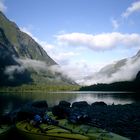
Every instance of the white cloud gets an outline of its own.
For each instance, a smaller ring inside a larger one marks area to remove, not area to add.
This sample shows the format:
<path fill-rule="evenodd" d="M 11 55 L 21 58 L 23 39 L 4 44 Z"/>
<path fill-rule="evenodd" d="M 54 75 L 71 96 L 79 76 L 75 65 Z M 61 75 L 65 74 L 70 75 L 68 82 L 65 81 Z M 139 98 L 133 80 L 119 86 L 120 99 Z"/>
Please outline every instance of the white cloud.
<path fill-rule="evenodd" d="M 30 68 L 34 69 L 36 72 L 45 71 L 47 71 L 47 67 L 48 67 L 46 63 L 42 61 L 36 60 L 34 60 L 26 58 L 27 59 L 16 59 L 16 61 L 27 69 Z"/>
<path fill-rule="evenodd" d="M 13 65 L 11 66 L 7 66 L 5 69 L 4 73 L 10 77 L 7 77 L 11 80 L 14 79 L 14 74 L 17 73 L 23 73 L 25 70 L 26 69 L 22 66 L 17 65 Z"/>
<path fill-rule="evenodd" d="M 84 71 L 85 67 L 86 67 L 88 68 L 86 68 L 89 73 L 89 69 L 86 64 L 84 63 L 86 62 L 81 63 L 81 61 L 79 64 L 79 62 L 75 64 L 70 64 L 70 63 L 65 65 L 59 66 L 60 65 L 47 66 L 45 62 L 36 60 L 26 59 L 15 59 L 21 66 L 23 68 L 30 69 L 28 68 L 32 69 L 38 73 L 43 72 L 51 74 L 60 73 L 62 73 L 60 74 L 66 77 L 68 77 L 73 80 L 77 82 L 84 78 L 86 75 L 87 77 L 87 72 Z M 12 72 L 9 72 L 14 70 L 10 67 L 6 72 L 11 75 L 11 73 Z M 16 66 L 13 67 L 16 68 Z M 61 78 L 60 76 L 59 78 Z"/>
<path fill-rule="evenodd" d="M 71 64 L 70 58 L 79 55 L 79 53 L 75 52 L 66 51 L 62 50 L 60 51 L 61 46 L 58 47 L 60 47 L 58 50 L 57 46 L 50 44 L 44 41 L 42 41 L 35 37 L 28 28 L 24 27 L 19 29 L 22 29 L 20 30 L 26 33 L 30 36 L 43 47 L 43 48 L 51 57 L 52 58 L 62 66 L 60 66 L 56 65 L 48 67 L 45 62 L 35 60 L 27 59 L 17 59 L 16 61 L 26 68 L 31 68 L 35 70 L 37 72 L 44 71 L 48 71 L 50 70 L 55 73 L 55 72 L 59 72 L 66 76 L 71 78 L 75 80 L 79 80 L 83 74 L 82 73 L 84 67 L 83 67 L 81 63 L 81 65 L 77 64 L 75 65 Z"/>
<path fill-rule="evenodd" d="M 0 11 L 4 12 L 8 9 L 7 8 L 4 3 L 4 0 L 0 0 Z"/>
<path fill-rule="evenodd" d="M 126 23 L 124 21 L 131 15 L 137 12 L 140 12 L 140 1 L 135 1 L 137 2 L 133 2 L 120 16 L 119 19 L 111 19 L 111 22 L 114 30 L 115 28 L 115 30 L 118 29 L 122 24 Z M 134 21 L 130 20 L 126 22 L 128 23 L 126 24 L 134 25 Z"/>
<path fill-rule="evenodd" d="M 95 35 L 82 33 L 74 33 L 59 35 L 56 36 L 59 43 L 64 45 L 77 46 L 84 46 L 90 48 L 94 50 L 106 50 L 111 49 L 115 47 L 121 46 L 128 47 L 136 47 L 140 46 L 140 34 L 132 33 L 134 34 L 124 34 L 117 32 L 113 32 L 111 33 L 104 33 Z"/>
<path fill-rule="evenodd" d="M 63 73 L 66 77 L 70 77 L 78 83 L 84 85 L 88 85 L 96 83 L 107 82 L 105 83 L 113 82 L 121 80 L 129 80 L 133 78 L 138 70 L 140 63 L 135 64 L 131 63 L 131 61 L 117 72 L 115 73 L 110 77 L 107 76 L 100 73 L 101 72 L 95 72 L 97 71 L 97 66 L 94 64 L 92 65 L 88 62 L 85 60 L 80 60 L 79 58 L 76 60 L 72 59 L 70 59 L 80 55 L 80 51 L 67 51 L 70 50 L 66 47 L 65 46 L 65 50 L 63 46 L 58 46 L 50 44 L 44 41 L 41 41 L 35 37 L 25 28 L 23 31 L 27 33 L 32 37 L 40 44 L 41 44 L 46 51 L 50 53 L 48 54 L 55 60 L 61 64 L 61 66 L 55 66 L 49 67 L 43 62 L 31 60 L 27 59 L 28 60 L 19 60 L 21 65 L 22 65 L 26 68 L 30 67 L 37 71 L 48 71 L 50 70 L 54 72 L 58 72 Z M 63 44 L 68 45 L 81 46 L 86 46 L 85 49 L 90 48 L 94 50 L 106 50 L 111 49 L 118 46 L 124 46 L 130 48 L 128 47 L 140 46 L 140 35 L 138 34 L 124 34 L 116 32 L 112 32 L 114 33 L 105 33 L 94 35 L 91 34 L 77 33 L 58 35 L 57 38 L 61 45 Z M 92 74 L 92 77 L 88 76 Z M 101 68 L 101 64 L 100 66 L 99 67 Z"/>
<path fill-rule="evenodd" d="M 60 67 L 57 67 L 57 71 L 61 72 L 69 77 L 78 83 L 80 83 L 86 76 L 87 78 L 87 74 L 91 74 L 89 75 L 93 74 L 94 68 L 93 66 L 89 65 L 87 65 L 89 64 L 85 62 L 87 61 L 82 60 L 81 61 L 73 63 L 70 62 L 65 65 L 61 65 Z"/>
<path fill-rule="evenodd" d="M 140 11 L 140 1 L 138 1 L 133 3 L 132 2 L 131 6 L 128 7 L 124 13 L 123 12 L 121 16 L 124 18 L 125 18 L 136 12 Z"/>

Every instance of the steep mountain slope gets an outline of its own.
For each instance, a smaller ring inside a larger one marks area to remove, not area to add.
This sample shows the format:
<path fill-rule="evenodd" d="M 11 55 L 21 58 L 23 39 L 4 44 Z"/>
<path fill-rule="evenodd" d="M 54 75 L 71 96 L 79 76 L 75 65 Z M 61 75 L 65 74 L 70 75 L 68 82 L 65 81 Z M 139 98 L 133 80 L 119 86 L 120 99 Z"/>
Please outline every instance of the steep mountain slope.
<path fill-rule="evenodd" d="M 0 73 L 1 71 L 0 78 L 0 85 L 14 85 L 19 84 L 32 82 L 35 83 L 44 83 L 52 85 L 59 84 L 76 84 L 69 78 L 68 78 L 57 69 L 54 67 L 59 67 L 55 61 L 51 58 L 50 57 L 38 43 L 28 35 L 20 30 L 16 24 L 8 19 L 6 17 L 1 11 L 0 13 Z M 5 79 L 5 82 L 3 82 L 3 79 Z M 16 80 L 19 79 L 19 81 Z"/>
<path fill-rule="evenodd" d="M 108 65 L 102 68 L 99 72 L 103 74 L 108 74 L 106 75 L 110 76 L 117 72 L 122 68 L 126 66 L 128 62 L 129 63 L 132 64 L 132 65 L 136 63 L 139 64 L 140 58 L 140 51 L 138 51 L 137 54 L 130 58 L 123 59 L 118 61 L 113 64 Z"/>
<path fill-rule="evenodd" d="M 55 61 L 51 59 L 39 44 L 33 40 L 30 36 L 25 33 L 21 31 L 20 30 L 17 25 L 13 22 L 12 22 L 6 18 L 4 14 L 1 11 L 0 14 L 0 28 L 2 28 L 5 34 L 5 35 L 11 44 L 13 45 L 16 52 L 20 58 L 27 58 L 39 60 L 44 61 L 49 65 L 55 65 L 56 63 Z"/>
<path fill-rule="evenodd" d="M 23 83 L 28 83 L 32 82 L 32 80 L 30 76 L 30 73 L 22 67 L 19 63 L 15 61 L 14 57 L 18 57 L 18 55 L 15 51 L 10 43 L 7 39 L 2 29 L 0 27 L 0 86 L 6 86 L 4 85 L 12 86 L 19 85 Z M 10 68 L 12 69 L 7 69 Z M 19 70 L 20 67 L 20 72 Z"/>
<path fill-rule="evenodd" d="M 138 51 L 137 54 L 132 57 L 123 59 L 115 62 L 111 64 L 107 65 L 104 67 L 99 71 L 85 78 L 85 83 L 87 83 L 87 85 L 92 85 L 98 83 L 107 83 L 107 84 L 115 82 L 126 81 L 133 81 L 135 78 L 137 74 L 140 70 L 140 51 Z"/>
<path fill-rule="evenodd" d="M 103 83 L 105 84 L 103 84 L 101 83 L 88 86 L 82 87 L 79 89 L 82 91 L 131 91 L 139 93 L 140 91 L 140 70 L 137 74 L 137 75 L 134 80 L 130 81 L 125 81 L 115 82 L 108 84 Z"/>
<path fill-rule="evenodd" d="M 120 70 L 120 68 L 121 68 L 126 64 L 127 60 L 128 59 L 123 59 L 113 64 L 108 65 L 102 68 L 99 72 L 99 73 L 104 74 L 106 74 L 108 77 Z"/>
<path fill-rule="evenodd" d="M 135 79 L 137 73 L 138 73 L 140 69 L 139 65 L 140 67 L 140 51 L 138 51 L 137 54 L 130 58 L 123 59 L 118 61 L 113 64 L 111 64 L 112 68 L 109 68 L 109 66 L 107 66 L 103 68 L 98 72 L 103 74 L 107 73 L 108 74 L 109 72 L 109 75 L 107 75 L 108 77 L 111 76 L 115 76 L 113 75 L 118 73 L 118 77 L 120 76 L 121 81 L 125 81 L 126 80 L 130 81 Z M 123 77 L 123 74 L 127 76 L 125 77 Z M 106 71 L 105 69 L 106 67 Z"/>

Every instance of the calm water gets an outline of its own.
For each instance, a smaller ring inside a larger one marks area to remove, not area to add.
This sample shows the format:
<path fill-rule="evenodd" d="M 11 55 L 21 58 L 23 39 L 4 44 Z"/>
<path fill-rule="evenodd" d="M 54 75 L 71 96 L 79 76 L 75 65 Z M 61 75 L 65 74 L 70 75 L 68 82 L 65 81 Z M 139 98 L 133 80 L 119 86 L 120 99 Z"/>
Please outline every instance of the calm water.
<path fill-rule="evenodd" d="M 10 111 L 14 109 L 18 108 L 24 104 L 30 101 L 41 100 L 46 100 L 49 106 L 57 105 L 59 102 L 59 101 L 63 100 L 67 101 L 71 103 L 78 101 L 86 101 L 90 104 L 97 101 L 103 101 L 108 104 L 127 104 L 136 102 L 140 102 L 140 94 L 123 92 L 59 92 L 43 93 L 39 92 L 37 93 L 0 93 L 0 114 L 2 114 Z"/>

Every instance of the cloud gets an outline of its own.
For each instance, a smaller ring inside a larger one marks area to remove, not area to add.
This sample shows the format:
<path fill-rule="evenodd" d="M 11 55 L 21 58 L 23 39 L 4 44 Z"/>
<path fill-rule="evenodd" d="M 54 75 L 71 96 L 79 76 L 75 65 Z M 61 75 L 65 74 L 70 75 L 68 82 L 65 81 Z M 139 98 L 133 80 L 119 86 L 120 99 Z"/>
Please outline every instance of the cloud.
<path fill-rule="evenodd" d="M 126 18 L 136 12 L 139 12 L 140 10 L 140 1 L 138 1 L 133 3 L 132 2 L 131 6 L 128 7 L 125 12 L 123 12 L 121 16 L 124 18 Z"/>
<path fill-rule="evenodd" d="M 133 3 L 120 15 L 121 16 L 117 19 L 111 19 L 111 22 L 114 30 L 115 29 L 116 30 L 117 29 L 122 25 L 124 24 L 126 19 L 131 15 L 137 12 L 140 12 L 140 1 L 137 1 Z M 133 25 L 134 23 L 134 21 L 130 20 L 132 21 L 127 22 L 127 24 Z"/>
<path fill-rule="evenodd" d="M 9 76 L 9 79 L 12 80 L 14 79 L 14 74 L 22 73 L 26 70 L 25 69 L 23 66 L 17 65 L 13 65 L 11 66 L 7 66 L 5 69 L 4 73 Z"/>
<path fill-rule="evenodd" d="M 77 82 L 77 83 L 83 79 L 87 76 L 87 73 L 90 74 L 94 73 L 93 72 L 93 67 L 92 67 L 85 62 L 86 61 L 81 61 L 74 64 L 68 63 L 64 65 L 64 64 L 60 66 L 59 65 L 47 66 L 45 62 L 36 60 L 26 59 L 19 59 L 15 60 L 20 64 L 21 64 L 21 66 L 27 69 L 32 69 L 38 73 L 43 72 L 51 74 L 62 73 L 60 74 L 66 77 L 68 77 Z"/>
<path fill-rule="evenodd" d="M 0 11 L 4 12 L 8 9 L 7 8 L 4 3 L 4 0 L 0 0 Z"/>
<path fill-rule="evenodd" d="M 69 77 L 74 81 L 79 84 L 81 83 L 82 80 L 82 83 L 86 76 L 87 77 L 88 75 L 92 75 L 94 72 L 94 70 L 95 66 L 91 65 L 89 65 L 86 61 L 82 60 L 79 61 L 74 63 L 70 62 L 64 65 L 58 66 L 53 66 L 52 69 L 53 70 L 63 73 L 65 76 Z"/>
<path fill-rule="evenodd" d="M 47 75 L 45 76 L 51 79 L 49 80 L 54 80 L 59 82 L 61 80 L 63 81 L 64 79 L 71 80 L 71 78 L 66 74 L 68 73 L 65 73 L 59 65 L 55 65 L 49 66 L 43 61 L 34 60 L 26 58 L 27 59 L 22 59 L 14 57 L 13 57 L 16 62 L 18 63 L 17 65 L 7 66 L 5 69 L 4 73 L 8 76 L 9 80 L 14 80 L 16 74 L 20 74 L 25 72 L 25 70 L 29 70 L 30 71 L 35 72 L 40 75 L 40 74 Z"/>
<path fill-rule="evenodd" d="M 140 63 L 140 59 L 134 60 L 134 58 L 129 58 L 131 59 L 127 59 L 127 60 L 123 66 L 118 69 L 120 70 L 117 70 L 113 73 L 110 75 L 107 74 L 110 68 L 111 70 L 114 67 L 116 70 L 115 66 L 117 65 L 115 65 L 116 63 L 106 66 L 106 71 L 102 72 L 103 71 L 96 72 L 91 76 L 85 77 L 81 83 L 81 84 L 86 85 L 91 85 L 99 83 L 110 83 L 122 81 L 129 81 L 133 80 L 136 76 L 137 73 L 139 72 L 140 68 L 139 69 Z"/>
<path fill-rule="evenodd" d="M 38 73 L 42 71 L 42 72 L 45 71 L 43 72 L 48 71 L 48 67 L 46 63 L 42 61 L 30 59 L 29 58 L 23 59 L 18 59 L 17 57 L 16 61 L 22 66 L 26 69 L 32 69 Z"/>
<path fill-rule="evenodd" d="M 114 32 L 110 33 L 104 33 L 95 35 L 82 33 L 74 33 L 59 35 L 56 36 L 58 41 L 61 45 L 76 46 L 84 46 L 94 50 L 108 50 L 119 46 L 130 47 L 136 47 L 140 46 L 140 34 L 132 33 L 134 34 L 124 34 L 117 32 Z"/>
<path fill-rule="evenodd" d="M 108 75 L 101 73 L 101 71 L 97 72 L 96 66 L 90 64 L 84 60 L 74 60 L 70 59 L 80 55 L 80 51 L 69 51 L 67 50 L 71 50 L 66 47 L 64 48 L 67 48 L 63 50 L 63 45 L 74 46 L 78 46 L 78 48 L 82 46 L 85 46 L 85 48 L 89 48 L 93 50 L 107 50 L 112 49 L 116 47 L 127 47 L 129 50 L 129 47 L 140 47 L 140 35 L 135 33 L 131 34 L 123 34 L 118 32 L 106 33 L 99 34 L 95 35 L 89 34 L 79 33 L 75 33 L 59 35 L 57 37 L 58 42 L 60 43 L 58 46 L 50 44 L 44 41 L 42 41 L 33 36 L 26 28 L 22 31 L 24 31 L 34 38 L 38 43 L 42 45 L 46 52 L 49 52 L 50 56 L 55 60 L 61 64 L 61 66 L 55 65 L 50 67 L 46 65 L 46 63 L 41 61 L 26 59 L 25 60 L 19 59 L 18 62 L 20 64 L 26 68 L 31 68 L 37 72 L 50 72 L 50 70 L 52 74 L 59 73 L 61 73 L 65 77 L 69 77 L 75 81 L 76 82 L 82 85 L 88 85 L 98 83 L 103 83 L 101 82 L 107 83 L 114 82 L 122 80 L 129 80 L 134 78 L 138 70 L 140 63 L 140 62 L 134 63 L 133 64 L 131 60 L 126 63 L 120 70 L 115 73 L 114 73 L 109 77 Z"/>
<path fill-rule="evenodd" d="M 37 72 L 38 73 L 42 72 L 48 74 L 46 73 L 52 74 L 54 75 L 58 73 L 65 77 L 66 78 L 72 79 L 74 81 L 78 83 L 88 75 L 86 74 L 93 74 L 93 71 L 94 67 L 93 67 L 90 65 L 89 65 L 84 61 L 83 60 L 79 62 L 73 63 L 69 62 L 66 64 L 60 65 L 62 66 L 58 65 L 47 66 L 45 62 L 41 61 L 34 60 L 28 59 L 17 59 L 16 61 L 22 65 L 23 67 L 27 69 L 31 69 Z M 60 78 L 61 79 L 62 77 L 59 77 L 59 75 L 57 75 L 59 79 Z"/>
<path fill-rule="evenodd" d="M 34 71 L 38 73 L 43 72 L 47 74 L 49 71 L 49 74 L 54 74 L 58 72 L 62 72 L 61 68 L 59 67 L 61 66 L 55 65 L 49 66 L 43 61 L 35 60 L 27 58 L 25 59 L 21 59 L 17 58 L 16 60 L 20 65 L 26 69 L 29 69 Z"/>

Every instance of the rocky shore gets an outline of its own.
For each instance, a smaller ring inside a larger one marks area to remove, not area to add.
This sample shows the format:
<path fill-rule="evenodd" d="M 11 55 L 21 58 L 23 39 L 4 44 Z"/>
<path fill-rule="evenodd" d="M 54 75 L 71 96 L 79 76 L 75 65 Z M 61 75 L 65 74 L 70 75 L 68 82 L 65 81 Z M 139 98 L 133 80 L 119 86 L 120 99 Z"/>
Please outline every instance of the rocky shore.
<path fill-rule="evenodd" d="M 76 102 L 71 105 L 70 104 L 70 103 L 63 101 L 62 100 L 59 104 L 59 105 L 53 107 L 52 110 L 53 114 L 59 117 L 59 118 L 68 117 L 69 120 L 74 122 L 75 120 L 75 123 L 83 123 L 87 124 L 104 129 L 110 132 L 110 131 L 121 135 L 129 138 L 133 140 L 140 140 L 140 103 L 131 104 L 121 105 L 108 105 L 103 102 L 97 102 L 93 103 L 90 105 L 86 102 L 84 101 L 80 102 Z M 77 121 L 76 119 L 77 116 Z"/>
<path fill-rule="evenodd" d="M 75 103 L 71 104 L 68 102 L 64 101 L 60 101 L 59 104 L 51 108 L 48 105 L 46 101 L 38 101 L 30 103 L 29 103 L 25 105 L 17 111 L 13 111 L 10 115 L 10 119 L 12 123 L 15 123 L 15 120 L 18 121 L 24 120 L 28 118 L 28 119 L 32 119 L 34 115 L 39 114 L 41 117 L 48 112 L 52 111 L 53 115 L 57 117 L 58 119 L 62 119 L 64 118 L 73 123 L 80 124 L 87 124 L 96 127 L 104 129 L 110 132 L 114 132 L 115 133 L 126 137 L 132 140 L 140 140 L 140 102 L 139 102 L 132 104 L 121 105 L 117 105 L 111 104 L 113 105 L 107 105 L 106 103 L 102 102 L 95 102 L 90 105 L 85 101 L 77 102 L 73 102 Z M 0 122 L 4 122 L 2 121 L 0 121 Z M 4 119 L 6 118 L 5 116 Z"/>

